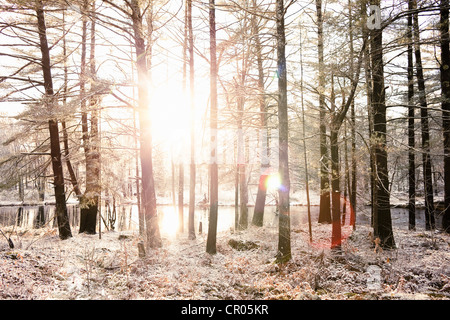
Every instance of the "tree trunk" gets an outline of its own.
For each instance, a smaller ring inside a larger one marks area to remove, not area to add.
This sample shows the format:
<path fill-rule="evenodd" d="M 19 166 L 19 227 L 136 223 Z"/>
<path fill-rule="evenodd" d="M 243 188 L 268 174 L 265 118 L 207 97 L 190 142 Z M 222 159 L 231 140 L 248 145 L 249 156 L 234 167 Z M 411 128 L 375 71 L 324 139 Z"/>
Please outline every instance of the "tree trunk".
<path fill-rule="evenodd" d="M 356 173 L 357 169 L 356 150 L 356 129 L 355 108 L 355 104 L 353 100 L 350 111 L 351 111 L 350 120 L 351 118 L 351 180 L 349 189 L 351 210 L 350 213 L 351 215 L 350 224 L 353 225 L 353 230 L 357 229 L 356 228 L 356 202 L 357 188 Z M 349 0 L 349 34 L 350 54 L 351 58 L 350 67 L 350 72 L 353 76 L 354 72 L 354 60 L 353 31 L 352 10 L 351 1 Z"/>
<path fill-rule="evenodd" d="M 83 112 L 83 137 L 85 149 L 86 173 L 86 189 L 84 194 L 80 200 L 80 226 L 79 233 L 95 234 L 96 232 L 98 207 L 100 190 L 100 164 L 98 126 L 97 95 L 93 92 L 94 88 L 96 67 L 95 64 L 95 21 L 94 12 L 95 12 L 94 3 L 90 6 L 89 0 L 85 0 L 85 11 L 90 9 L 90 19 L 91 23 L 90 36 L 90 55 L 89 60 L 90 68 L 89 77 L 91 94 L 90 95 L 90 131 L 87 116 L 87 111 Z M 85 34 L 87 27 L 83 22 L 83 36 Z M 85 76 L 83 81 L 88 80 Z M 82 64 L 86 64 L 83 60 Z M 87 11 L 83 13 L 86 15 Z"/>
<path fill-rule="evenodd" d="M 374 212 L 374 235 L 380 238 L 381 246 L 385 248 L 394 248 L 395 244 L 392 230 L 392 226 L 390 206 L 390 198 L 388 174 L 388 166 L 386 144 L 386 111 L 385 96 L 384 75 L 383 56 L 382 29 L 375 29 L 371 31 L 371 54 L 372 76 L 372 97 L 371 101 L 373 110 L 373 137 L 371 141 L 374 154 L 375 174 L 375 183 L 376 203 L 372 204 L 376 207 L 376 212 Z M 380 5 L 379 0 L 373 4 Z"/>
<path fill-rule="evenodd" d="M 323 39 L 323 27 L 322 4 L 322 0 L 316 0 L 317 21 L 318 33 L 318 58 L 319 80 L 319 84 L 318 88 L 319 94 L 319 101 L 320 143 L 320 200 L 319 223 L 331 223 L 330 192 L 329 172 L 328 171 L 329 163 L 326 138 L 326 122 L 325 118 L 326 112 L 324 91 L 325 89 L 324 58 Z"/>
<path fill-rule="evenodd" d="M 188 21 L 189 57 L 190 83 L 190 169 L 189 202 L 189 220 L 188 224 L 189 234 L 188 238 L 192 240 L 196 238 L 195 231 L 195 195 L 196 175 L 195 152 L 195 93 L 194 52 L 194 43 L 192 21 L 192 0 L 187 0 Z"/>
<path fill-rule="evenodd" d="M 246 174 L 246 160 L 244 142 L 244 136 L 242 122 L 243 122 L 244 108 L 244 99 L 242 95 L 244 88 L 244 75 L 246 71 L 242 70 L 242 79 L 241 83 L 237 85 L 238 97 L 237 110 L 238 118 L 238 122 L 237 126 L 238 130 L 238 159 L 239 181 L 240 200 L 239 229 L 243 230 L 247 229 L 248 225 L 248 209 L 247 205 L 248 199 L 248 192 Z"/>
<path fill-rule="evenodd" d="M 268 177 L 268 173 L 267 171 L 270 166 L 268 162 L 268 142 L 267 113 L 264 83 L 264 74 L 261 44 L 259 34 L 259 29 L 256 23 L 256 17 L 252 16 L 251 23 L 252 21 L 252 27 L 255 39 L 255 48 L 257 63 L 258 73 L 259 107 L 261 115 L 260 117 L 261 139 L 260 138 L 261 146 L 261 161 L 260 170 L 261 170 L 254 210 L 252 221 L 252 225 L 263 227 L 265 200 L 266 202 L 267 189 L 266 182 Z M 256 9 L 256 1 L 254 0 L 253 5 Z"/>
<path fill-rule="evenodd" d="M 65 196 L 63 171 L 59 137 L 58 123 L 57 119 L 49 119 L 50 147 L 51 158 L 54 180 L 54 188 L 56 204 L 56 215 L 60 239 L 63 240 L 72 237 L 69 221 Z M 42 56 L 42 66 L 45 90 L 45 98 L 46 106 L 50 114 L 56 106 L 54 99 L 53 85 L 51 71 L 50 54 L 47 40 L 44 10 L 42 1 L 37 1 L 36 11 L 40 43 L 40 48 Z"/>
<path fill-rule="evenodd" d="M 431 158 L 430 149 L 429 122 L 428 121 L 428 110 L 426 98 L 425 82 L 422 64 L 420 46 L 420 38 L 418 17 L 418 13 L 414 11 L 413 18 L 413 23 L 414 47 L 416 62 L 416 73 L 418 84 L 420 111 L 421 125 L 422 147 L 422 159 L 423 173 L 425 197 L 425 210 L 426 230 L 430 230 L 435 228 L 434 207 L 434 202 Z M 413 8 L 417 10 L 416 0 L 413 0 Z"/>
<path fill-rule="evenodd" d="M 409 230 L 415 230 L 416 226 L 415 215 L 416 208 L 415 199 L 416 180 L 415 175 L 415 154 L 414 150 L 415 146 L 415 113 L 414 90 L 414 78 L 413 55 L 413 39 L 412 34 L 413 28 L 412 17 L 412 13 L 409 13 L 407 18 L 408 22 L 408 33 L 407 31 L 408 43 L 407 53 L 408 59 L 408 69 L 407 73 L 408 83 L 408 152 L 408 180 L 409 184 L 408 195 L 409 193 L 408 202 L 408 213 L 409 211 L 408 226 Z M 411 12 L 413 8 L 413 0 L 408 0 L 408 8 Z"/>
<path fill-rule="evenodd" d="M 312 233 L 311 210 L 310 200 L 309 183 L 309 176 L 308 165 L 306 141 L 306 127 L 305 118 L 304 99 L 304 95 L 303 72 L 303 54 L 302 47 L 303 49 L 301 34 L 301 29 L 300 32 L 299 46 L 300 56 L 300 69 L 301 69 L 300 73 L 301 79 L 300 78 L 301 83 L 300 87 L 301 91 L 301 100 L 302 122 L 302 130 L 303 150 L 305 170 L 305 183 L 307 206 L 307 210 L 309 233 L 309 241 L 312 242 Z"/>
<path fill-rule="evenodd" d="M 276 0 L 276 27 L 277 49 L 278 90 L 278 109 L 279 131 L 279 172 L 281 185 L 279 189 L 279 232 L 278 245 L 277 262 L 282 263 L 291 260 L 290 220 L 290 211 L 289 196 L 290 188 L 288 148 L 288 116 L 287 93 L 287 78 L 285 48 L 286 44 L 284 17 L 285 12 L 283 0 Z"/>
<path fill-rule="evenodd" d="M 368 132 L 371 140 L 373 136 L 373 112 L 372 99 L 373 93 L 372 76 L 371 67 L 370 50 L 371 46 L 370 41 L 364 50 L 363 58 L 364 58 L 365 84 L 366 88 L 368 127 Z M 371 223 L 372 228 L 373 226 L 373 218 L 376 213 L 375 198 L 375 167 L 374 154 L 372 145 L 370 145 L 369 152 L 370 185 Z M 360 11 L 362 19 L 362 32 L 363 38 L 368 39 L 369 35 L 368 30 L 366 26 L 367 21 L 366 12 L 367 0 L 365 0 L 360 3 L 361 7 L 361 11 Z"/>
<path fill-rule="evenodd" d="M 147 57 L 144 37 L 143 35 L 142 16 L 138 0 L 131 0 L 132 17 L 136 55 L 136 59 L 138 78 L 138 102 L 140 133 L 140 154 L 142 183 L 141 204 L 144 214 L 146 226 L 147 248 L 152 248 L 161 247 L 162 243 L 159 229 L 156 205 L 156 197 L 153 171 L 152 148 L 151 120 L 148 114 L 149 103 L 148 90 L 149 79 L 147 63 Z"/>
<path fill-rule="evenodd" d="M 331 177 L 331 207 L 332 229 L 331 249 L 340 250 L 341 242 L 341 237 L 340 192 L 340 179 L 339 156 L 339 152 L 338 139 L 340 123 L 338 121 L 335 103 L 334 84 L 334 76 L 331 74 L 331 96 L 330 100 L 332 121 L 330 127 L 330 143 Z"/>
<path fill-rule="evenodd" d="M 217 77 L 218 71 L 216 53 L 216 34 L 215 11 L 215 0 L 209 0 L 209 19 L 210 41 L 210 132 L 211 136 L 210 173 L 210 202 L 209 223 L 207 241 L 206 252 L 212 254 L 216 254 L 217 217 L 218 219 L 218 176 L 217 153 L 217 99 Z"/>
<path fill-rule="evenodd" d="M 449 30 L 449 0 L 442 0 L 441 3 L 440 20 L 441 64 L 440 68 L 441 74 L 441 94 L 442 103 L 441 101 L 443 123 L 444 157 L 444 211 L 442 221 L 442 227 L 446 232 L 450 233 L 450 50 L 449 45 L 450 41 Z"/>

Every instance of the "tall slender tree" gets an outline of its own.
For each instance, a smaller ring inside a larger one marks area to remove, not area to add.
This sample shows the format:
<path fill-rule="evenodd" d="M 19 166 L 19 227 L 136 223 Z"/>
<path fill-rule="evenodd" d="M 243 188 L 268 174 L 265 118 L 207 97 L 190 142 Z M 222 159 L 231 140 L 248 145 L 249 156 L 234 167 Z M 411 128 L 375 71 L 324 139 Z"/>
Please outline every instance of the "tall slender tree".
<path fill-rule="evenodd" d="M 258 74 L 258 97 L 260 116 L 260 138 L 261 148 L 260 146 L 261 154 L 260 175 L 252 222 L 253 225 L 258 226 L 263 226 L 265 201 L 266 203 L 267 187 L 266 183 L 269 173 L 268 171 L 270 167 L 268 150 L 269 144 L 268 138 L 267 115 L 266 99 L 265 95 L 264 78 L 264 73 L 261 41 L 259 33 L 260 33 L 259 27 L 257 21 L 257 16 L 253 13 L 251 20 L 254 42 L 254 47 L 256 58 Z M 253 0 L 253 11 L 257 8 L 256 0 Z"/>
<path fill-rule="evenodd" d="M 56 215 L 60 239 L 64 240 L 72 237 L 66 204 L 63 169 L 60 145 L 58 123 L 58 119 L 54 116 L 57 106 L 54 94 L 52 75 L 51 70 L 50 51 L 47 39 L 47 31 L 45 19 L 44 6 L 42 0 L 37 0 L 35 8 L 38 26 L 39 40 L 39 45 L 42 57 L 41 64 L 43 73 L 45 93 L 44 103 L 50 116 L 48 123 L 50 138 L 50 148 L 52 168 L 53 168 L 54 188 L 56 204 Z"/>
<path fill-rule="evenodd" d="M 425 211 L 426 229 L 430 230 L 435 228 L 435 212 L 434 205 L 433 184 L 431 156 L 430 137 L 429 129 L 428 108 L 426 96 L 425 80 L 423 70 L 420 45 L 420 38 L 419 21 L 417 9 L 417 1 L 413 0 L 413 26 L 414 48 L 416 67 L 416 74 L 418 86 L 418 97 L 420 108 L 420 114 L 422 146 L 422 160 L 425 201 Z"/>
<path fill-rule="evenodd" d="M 391 212 L 390 207 L 390 195 L 386 143 L 386 111 L 383 56 L 383 40 L 382 36 L 383 32 L 382 28 L 375 27 L 370 31 L 371 45 L 370 55 L 372 70 L 372 96 L 371 101 L 373 117 L 373 132 L 371 137 L 371 141 L 374 158 L 374 165 L 375 169 L 374 180 L 375 203 L 371 204 L 376 208 L 373 219 L 374 235 L 380 239 L 380 245 L 385 248 L 395 248 L 395 243 L 392 228 Z M 374 5 L 380 7 L 380 0 L 370 2 Z"/>
<path fill-rule="evenodd" d="M 413 4 L 413 0 L 408 0 L 408 9 L 409 11 L 407 19 L 408 30 L 407 31 L 408 45 L 407 50 L 408 68 L 407 66 L 408 92 L 407 96 L 408 102 L 408 183 L 409 187 L 408 192 L 409 195 L 408 200 L 408 213 L 409 211 L 408 226 L 409 230 L 415 230 L 416 225 L 415 210 L 416 212 L 415 195 L 416 184 L 415 169 L 415 115 L 414 92 L 414 76 L 413 53 L 413 39 L 412 35 L 413 29 L 412 16 Z"/>
<path fill-rule="evenodd" d="M 210 176 L 210 201 L 209 222 L 206 249 L 206 253 L 215 254 L 217 250 L 216 247 L 217 225 L 218 213 L 218 175 L 217 152 L 217 107 L 218 103 L 217 90 L 217 80 L 218 72 L 216 52 L 216 27 L 215 0 L 209 0 L 209 21 L 210 43 L 210 153 L 210 162 L 209 166 Z"/>
<path fill-rule="evenodd" d="M 319 223 L 331 223 L 330 192 L 329 169 L 329 160 L 327 143 L 326 120 L 325 118 L 326 114 L 325 97 L 324 93 L 325 89 L 325 74 L 324 53 L 323 30 L 323 23 L 322 0 L 316 0 L 317 23 L 318 43 L 317 47 L 318 57 L 318 73 L 319 81 L 318 85 L 319 103 L 319 122 L 320 130 L 319 134 L 320 144 L 320 200 Z"/>
<path fill-rule="evenodd" d="M 95 54 L 96 27 L 95 14 L 95 1 L 85 0 L 83 14 L 83 36 L 82 51 L 85 51 L 82 55 L 82 62 L 83 70 L 80 83 L 83 83 L 82 104 L 83 104 L 82 117 L 82 134 L 84 146 L 86 163 L 86 187 L 85 192 L 80 200 L 81 207 L 80 212 L 80 224 L 79 233 L 84 232 L 90 234 L 95 234 L 99 202 L 100 186 L 100 157 L 99 148 L 100 142 L 99 138 L 98 117 L 98 96 L 95 92 L 96 71 Z M 90 37 L 89 76 L 86 75 L 87 66 L 85 59 L 86 54 L 87 26 L 87 18 L 89 14 L 90 24 Z M 85 105 L 87 98 L 84 92 L 84 83 L 90 82 L 89 107 L 90 121 L 88 121 L 88 112 Z"/>
<path fill-rule="evenodd" d="M 195 152 L 195 81 L 194 58 L 194 42 L 192 20 L 192 0 L 187 0 L 187 12 L 189 57 L 190 97 L 190 175 L 189 198 L 189 221 L 188 225 L 189 231 L 189 239 L 195 239 L 195 193 L 196 175 Z"/>
<path fill-rule="evenodd" d="M 288 146 L 288 113 L 287 90 L 286 49 L 285 26 L 285 15 L 284 0 L 277 0 L 275 13 L 276 15 L 276 29 L 277 51 L 278 98 L 279 144 L 279 173 L 280 177 L 279 198 L 279 229 L 278 246 L 277 261 L 281 263 L 291 260 L 290 218 L 290 205 L 289 201 L 290 185 L 289 169 Z"/>
<path fill-rule="evenodd" d="M 444 147 L 444 211 L 442 219 L 442 223 L 443 229 L 450 233 L 450 47 L 449 24 L 449 0 L 441 0 L 440 15 L 440 35 L 441 57 L 440 71 L 441 77 L 441 97 L 442 119 Z"/>
<path fill-rule="evenodd" d="M 156 197 L 153 170 L 152 147 L 151 120 L 148 113 L 149 103 L 148 89 L 149 79 L 147 60 L 147 56 L 144 33 L 143 32 L 143 17 L 140 6 L 140 1 L 136 0 L 131 0 L 130 3 L 132 25 L 134 34 L 134 41 L 136 56 L 136 60 L 138 79 L 138 102 L 140 135 L 140 151 L 142 186 L 141 205 L 144 213 L 146 228 L 147 248 L 153 248 L 162 246 L 159 228 L 156 205 Z"/>

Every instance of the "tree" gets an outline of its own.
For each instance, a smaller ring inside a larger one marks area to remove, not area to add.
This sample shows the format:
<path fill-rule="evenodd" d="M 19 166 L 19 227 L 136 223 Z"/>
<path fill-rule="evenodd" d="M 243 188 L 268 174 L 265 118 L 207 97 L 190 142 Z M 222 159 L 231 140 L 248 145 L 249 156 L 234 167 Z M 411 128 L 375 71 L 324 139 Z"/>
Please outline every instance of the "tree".
<path fill-rule="evenodd" d="M 195 239 L 195 199 L 196 170 L 195 159 L 195 80 L 194 57 L 194 42 L 192 20 L 192 0 L 187 0 L 187 13 L 189 58 L 190 92 L 190 116 L 191 114 L 190 123 L 190 174 L 189 197 L 189 239 Z"/>
<path fill-rule="evenodd" d="M 67 210 L 65 195 L 63 170 L 60 145 L 58 124 L 58 120 L 52 116 L 48 121 L 50 140 L 50 148 L 52 168 L 53 168 L 54 188 L 56 204 L 56 214 L 60 239 L 64 240 L 73 236 L 72 235 Z M 45 96 L 44 101 L 50 115 L 57 106 L 54 95 L 52 76 L 51 71 L 50 52 L 47 40 L 45 19 L 43 2 L 39 0 L 36 3 L 36 14 L 38 26 L 39 38 L 39 44 L 42 56 L 41 62 L 44 80 Z"/>
<path fill-rule="evenodd" d="M 290 207 L 289 200 L 290 186 L 289 169 L 288 146 L 288 138 L 289 134 L 288 121 L 287 83 L 286 59 L 285 46 L 286 48 L 285 27 L 285 9 L 283 0 L 276 0 L 276 29 L 277 51 L 278 98 L 278 111 L 279 133 L 279 173 L 280 177 L 279 198 L 279 230 L 278 245 L 277 262 L 281 263 L 291 260 L 290 224 Z"/>
<path fill-rule="evenodd" d="M 258 96 L 260 116 L 261 142 L 261 164 L 260 169 L 261 171 L 258 186 L 258 188 L 252 220 L 252 225 L 263 227 L 265 200 L 266 202 L 267 187 L 266 183 L 268 176 L 268 170 L 270 166 L 268 162 L 268 149 L 269 145 L 268 140 L 267 111 L 264 82 L 264 73 L 263 64 L 262 49 L 258 25 L 256 21 L 257 17 L 254 13 L 251 18 L 251 22 L 254 40 L 254 46 L 256 57 L 258 76 Z M 256 0 L 253 0 L 253 5 L 255 11 L 256 9 Z"/>
<path fill-rule="evenodd" d="M 408 8 L 411 12 L 409 13 L 407 18 L 408 24 L 408 28 L 407 32 L 408 42 L 407 52 L 408 62 L 407 72 L 408 86 L 408 149 L 408 178 L 409 184 L 408 195 L 409 226 L 409 230 L 415 230 L 415 208 L 416 210 L 415 199 L 416 180 L 415 175 L 415 154 L 414 150 L 415 146 L 415 116 L 414 93 L 414 77 L 413 54 L 413 39 L 412 35 L 413 29 L 412 16 L 413 4 L 413 0 L 408 0 Z"/>
<path fill-rule="evenodd" d="M 99 196 L 101 192 L 100 181 L 100 158 L 99 147 L 100 145 L 98 127 L 98 99 L 95 90 L 95 76 L 96 72 L 95 53 L 95 36 L 96 32 L 95 11 L 95 1 L 91 3 L 89 0 L 84 0 L 83 7 L 82 47 L 82 54 L 80 81 L 80 91 L 82 107 L 82 135 L 85 154 L 86 172 L 86 188 L 84 193 L 80 198 L 80 224 L 79 233 L 95 234 L 97 217 L 99 202 Z M 87 15 L 90 8 L 90 19 L 91 23 L 90 36 L 89 78 L 86 73 L 87 19 Z M 87 96 L 85 92 L 85 85 L 88 79 L 90 84 L 90 97 L 89 102 L 90 120 L 88 123 L 88 113 L 86 109 Z"/>
<path fill-rule="evenodd" d="M 449 0 L 441 0 L 440 17 L 440 35 L 441 57 L 440 67 L 441 85 L 441 99 L 443 136 L 444 144 L 444 212 L 442 222 L 443 229 L 450 233 L 450 50 L 449 46 L 450 42 L 449 29 Z"/>
<path fill-rule="evenodd" d="M 210 153 L 210 162 L 209 166 L 210 176 L 210 203 L 209 222 L 206 248 L 206 252 L 210 254 L 215 254 L 216 252 L 217 220 L 218 216 L 218 175 L 217 152 L 217 106 L 218 102 L 217 93 L 217 77 L 218 73 L 216 51 L 216 29 L 215 0 L 209 0 L 209 22 L 210 44 Z"/>
<path fill-rule="evenodd" d="M 371 46 L 370 55 L 372 70 L 372 95 L 371 100 L 373 119 L 373 132 L 371 138 L 371 145 L 374 156 L 374 164 L 375 170 L 374 180 L 375 203 L 371 204 L 376 207 L 373 220 L 374 236 L 379 238 L 381 242 L 381 246 L 385 248 L 395 248 L 395 243 L 392 228 L 392 224 L 390 206 L 390 198 L 388 168 L 386 132 L 386 107 L 384 77 L 383 50 L 383 29 L 376 27 L 370 31 Z M 380 0 L 371 2 L 373 5 L 380 6 Z"/>
<path fill-rule="evenodd" d="M 426 97 L 425 80 L 423 72 L 420 44 L 420 34 L 418 18 L 417 5 L 416 0 L 413 0 L 412 9 L 414 10 L 413 17 L 413 26 L 414 48 L 416 63 L 416 75 L 417 79 L 420 110 L 422 147 L 422 160 L 425 200 L 425 211 L 426 229 L 430 230 L 435 228 L 434 207 L 433 184 L 431 157 L 428 111 L 427 101 Z"/>
<path fill-rule="evenodd" d="M 147 57 L 144 34 L 143 33 L 143 16 L 141 12 L 140 3 L 138 0 L 131 0 L 129 4 L 131 11 L 132 24 L 134 35 L 134 43 L 136 55 L 136 62 L 138 77 L 138 105 L 140 132 L 140 152 L 142 184 L 141 203 L 145 218 L 147 242 L 147 248 L 153 248 L 162 246 L 159 228 L 156 206 L 156 198 L 153 171 L 152 148 L 151 121 L 148 112 L 149 101 L 148 96 L 148 76 Z"/>
<path fill-rule="evenodd" d="M 325 119 L 326 111 L 324 90 L 325 92 L 325 76 L 323 30 L 322 0 L 316 0 L 316 1 L 318 44 L 317 46 L 318 50 L 318 65 L 319 81 L 318 85 L 319 101 L 319 112 L 320 120 L 319 118 L 320 131 L 319 135 L 320 143 L 320 200 L 319 223 L 331 223 L 330 194 L 330 190 L 329 173 L 328 169 L 329 165 L 328 155 L 326 126 Z"/>

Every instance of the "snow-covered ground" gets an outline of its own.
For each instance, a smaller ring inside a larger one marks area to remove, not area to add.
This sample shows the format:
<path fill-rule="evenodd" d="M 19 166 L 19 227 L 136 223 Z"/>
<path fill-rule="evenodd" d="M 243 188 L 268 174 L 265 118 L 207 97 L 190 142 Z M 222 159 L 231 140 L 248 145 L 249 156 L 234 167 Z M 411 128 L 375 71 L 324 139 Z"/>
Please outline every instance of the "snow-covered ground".
<path fill-rule="evenodd" d="M 164 239 L 162 248 L 153 250 L 144 258 L 139 258 L 137 247 L 139 238 L 135 232 L 108 232 L 97 235 L 74 234 L 71 239 L 60 241 L 54 229 L 17 230 L 11 237 L 15 245 L 14 249 L 9 248 L 4 238 L 0 239 L 0 299 L 199 299 L 204 300 L 227 299 L 450 299 L 450 236 L 439 232 L 395 230 L 397 249 L 375 253 L 368 237 L 371 228 L 357 225 L 357 230 L 350 235 L 351 229 L 344 230 L 351 236 L 344 241 L 341 254 L 337 255 L 327 249 L 332 226 L 313 223 L 313 243 L 310 245 L 307 225 L 294 226 L 291 231 L 292 260 L 283 266 L 274 263 L 277 248 L 278 232 L 276 228 L 260 228 L 250 227 L 245 231 L 236 233 L 220 232 L 217 241 L 218 254 L 210 255 L 205 252 L 206 234 L 199 234 L 195 240 L 187 240 L 186 235 Z M 238 250 L 229 245 L 231 238 L 244 246 L 251 243 L 248 250 Z"/>

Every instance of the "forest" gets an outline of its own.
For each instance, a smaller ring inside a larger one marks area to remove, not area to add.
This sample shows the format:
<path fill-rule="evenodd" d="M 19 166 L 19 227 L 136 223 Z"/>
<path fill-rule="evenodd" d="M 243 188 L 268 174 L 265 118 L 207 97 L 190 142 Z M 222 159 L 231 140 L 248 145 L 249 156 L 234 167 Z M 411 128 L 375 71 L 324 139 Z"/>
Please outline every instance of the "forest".
<path fill-rule="evenodd" d="M 448 300 L 450 296 L 450 64 L 449 0 L 0 0 L 0 300 L 144 300 Z"/>

